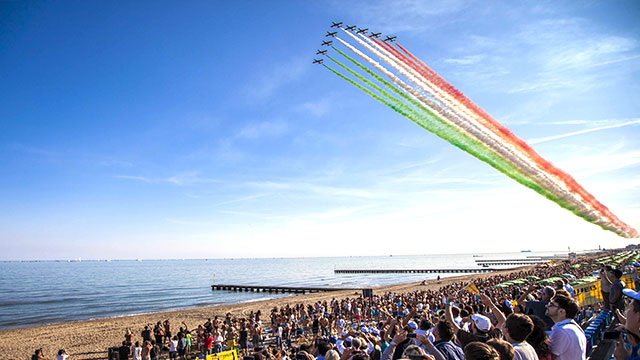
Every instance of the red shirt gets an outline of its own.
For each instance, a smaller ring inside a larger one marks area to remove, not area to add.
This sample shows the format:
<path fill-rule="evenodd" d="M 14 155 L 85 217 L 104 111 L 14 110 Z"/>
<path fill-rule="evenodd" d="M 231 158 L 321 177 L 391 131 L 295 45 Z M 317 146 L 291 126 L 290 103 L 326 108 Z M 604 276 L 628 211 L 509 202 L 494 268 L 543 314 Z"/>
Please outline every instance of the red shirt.
<path fill-rule="evenodd" d="M 208 336 L 205 340 L 205 344 L 208 349 L 210 349 L 212 346 L 213 338 L 212 336 Z"/>

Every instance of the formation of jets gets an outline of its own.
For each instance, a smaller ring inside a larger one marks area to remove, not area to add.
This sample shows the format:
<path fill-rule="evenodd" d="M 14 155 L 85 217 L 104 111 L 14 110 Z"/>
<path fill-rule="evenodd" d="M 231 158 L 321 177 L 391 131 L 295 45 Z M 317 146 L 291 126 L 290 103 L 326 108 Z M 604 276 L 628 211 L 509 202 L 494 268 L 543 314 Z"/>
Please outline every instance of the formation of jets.
<path fill-rule="evenodd" d="M 354 31 L 358 34 L 366 34 L 369 29 L 367 28 L 363 29 L 358 27 L 356 32 L 356 25 L 351 26 L 346 26 L 344 30 L 350 31 Z M 331 28 L 342 28 L 343 22 L 332 22 Z M 331 46 L 333 41 L 334 40 L 323 40 L 321 46 Z M 336 37 L 338 31 L 333 32 L 327 31 L 326 37 Z M 375 38 L 380 38 L 382 33 L 376 33 L 372 32 L 368 37 Z M 396 38 L 396 36 L 386 36 L 385 41 L 393 42 Z M 317 50 L 316 55 L 327 55 L 327 50 Z M 313 59 L 313 64 L 323 64 L 323 59 Z"/>

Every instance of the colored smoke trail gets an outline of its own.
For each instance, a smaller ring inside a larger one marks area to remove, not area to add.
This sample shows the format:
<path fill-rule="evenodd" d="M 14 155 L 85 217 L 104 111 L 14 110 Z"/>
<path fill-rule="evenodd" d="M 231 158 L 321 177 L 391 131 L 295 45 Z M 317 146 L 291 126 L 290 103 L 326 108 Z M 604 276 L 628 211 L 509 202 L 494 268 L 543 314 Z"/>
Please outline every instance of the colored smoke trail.
<path fill-rule="evenodd" d="M 398 94 L 438 121 L 430 123 L 428 118 L 412 113 L 409 115 L 401 113 L 424 128 L 490 165 L 523 185 L 528 187 L 539 193 L 549 199 L 557 203 L 562 207 L 571 211 L 581 217 L 585 216 L 577 210 L 569 203 L 565 200 L 557 196 L 538 183 L 536 179 L 523 173 L 509 161 L 506 165 L 496 159 L 504 160 L 484 144 L 476 139 L 473 134 L 469 134 L 452 123 L 443 120 L 443 116 L 439 116 L 427 107 L 415 101 L 407 95 L 396 89 Z M 393 87 L 391 84 L 379 77 L 361 64 L 339 50 L 335 50 L 372 76 L 380 81 L 388 87 Z M 379 89 L 377 86 L 364 78 L 336 60 L 329 56 L 331 60 L 337 63 L 343 68 L 369 86 Z M 344 76 L 339 75 L 361 89 L 363 88 Z M 406 86 L 401 80 L 394 78 L 402 87 Z M 397 105 L 398 99 L 392 98 L 391 100 Z M 397 106 L 393 106 L 386 104 L 397 110 Z M 373 96 L 371 92 L 367 91 L 370 96 Z M 383 95 L 389 97 L 385 91 Z M 443 125 L 448 128 L 443 130 Z M 459 139 L 465 139 L 464 143 Z"/>
<path fill-rule="evenodd" d="M 462 131 L 479 140 L 518 167 L 521 171 L 538 183 L 538 187 L 542 187 L 556 194 L 552 200 L 568 210 L 590 222 L 594 222 L 600 226 L 607 227 L 606 223 L 599 221 L 598 217 L 594 216 L 586 206 L 579 202 L 564 189 L 549 181 L 549 177 L 536 169 L 532 168 L 530 164 L 526 163 L 502 142 L 475 121 L 468 118 L 456 111 L 456 108 L 451 106 L 444 108 L 439 103 L 451 104 L 434 93 L 430 93 L 438 102 L 428 99 L 404 83 L 369 57 L 339 38 L 338 40 L 363 59 L 388 76 L 398 85 L 413 95 Z M 424 85 L 412 75 L 407 73 L 406 68 L 401 69 L 390 59 L 351 34 L 347 32 L 347 34 L 407 78 L 421 89 L 427 92 L 433 89 L 428 85 Z M 362 38 L 370 43 L 369 38 Z"/>
<path fill-rule="evenodd" d="M 538 154 L 525 142 L 516 136 L 508 129 L 502 125 L 474 103 L 463 94 L 412 54 L 397 43 L 396 45 L 400 49 L 421 66 L 423 70 L 429 74 L 434 78 L 436 83 L 441 84 L 442 88 L 468 108 L 473 111 L 487 121 L 494 132 L 500 133 L 507 140 L 517 147 L 542 168 L 562 181 L 568 188 L 577 193 L 597 211 L 604 215 L 613 223 L 621 227 L 627 231 L 634 231 L 630 227 L 621 221 L 605 206 L 600 203 L 568 174 L 557 168 Z M 387 45 L 389 49 L 393 48 Z M 377 40 L 371 39 L 377 42 Z"/>
<path fill-rule="evenodd" d="M 528 187 L 580 217 L 620 236 L 630 238 L 639 236 L 637 231 L 621 221 L 574 180 L 571 176 L 554 166 L 535 152 L 531 147 L 492 117 L 420 60 L 400 45 L 396 48 L 383 41 L 360 34 L 356 35 L 342 29 L 349 37 L 392 69 L 395 74 L 352 45 L 337 36 L 339 42 L 379 72 L 382 76 L 333 46 L 333 49 L 373 79 L 368 79 L 332 57 L 328 58 L 349 74 L 353 79 L 325 65 L 326 68 L 374 98 L 432 133 L 481 160 L 523 185 Z"/>

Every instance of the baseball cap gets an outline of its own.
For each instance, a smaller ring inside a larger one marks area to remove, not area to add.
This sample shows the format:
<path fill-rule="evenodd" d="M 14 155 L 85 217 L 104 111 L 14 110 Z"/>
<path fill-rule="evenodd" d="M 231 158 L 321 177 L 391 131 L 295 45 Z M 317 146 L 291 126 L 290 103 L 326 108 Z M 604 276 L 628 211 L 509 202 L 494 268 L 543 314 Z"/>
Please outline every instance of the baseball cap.
<path fill-rule="evenodd" d="M 635 291 L 631 289 L 626 288 L 622 290 L 624 295 L 625 295 L 636 300 L 640 301 L 640 293 Z"/>
<path fill-rule="evenodd" d="M 491 328 L 491 322 L 489 318 L 483 315 L 477 314 L 472 314 L 471 317 L 474 322 L 475 325 L 478 330 L 485 332 L 490 330 Z"/>

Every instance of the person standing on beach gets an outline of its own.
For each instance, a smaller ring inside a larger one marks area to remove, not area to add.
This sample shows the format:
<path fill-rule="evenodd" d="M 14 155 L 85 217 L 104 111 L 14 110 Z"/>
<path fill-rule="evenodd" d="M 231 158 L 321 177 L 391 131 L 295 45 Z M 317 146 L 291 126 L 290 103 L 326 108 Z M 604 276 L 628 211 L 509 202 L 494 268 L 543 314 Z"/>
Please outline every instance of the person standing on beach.
<path fill-rule="evenodd" d="M 145 325 L 143 331 L 141 332 L 141 336 L 144 342 L 145 341 L 151 341 L 151 330 L 150 330 L 148 325 Z"/>
<path fill-rule="evenodd" d="M 163 324 L 164 326 L 164 334 L 166 339 L 172 339 L 171 326 L 169 319 L 166 319 Z"/>
<path fill-rule="evenodd" d="M 142 360 L 151 360 L 150 354 L 152 346 L 150 341 L 146 340 L 148 341 L 144 341 L 141 352 L 141 356 Z"/>
<path fill-rule="evenodd" d="M 157 343 L 154 341 L 152 341 L 151 344 L 152 346 L 150 350 L 150 356 L 151 360 L 159 360 L 161 350 Z M 124 360 L 127 358 L 122 358 L 119 360 Z"/>
<path fill-rule="evenodd" d="M 129 359 L 129 356 L 131 352 L 131 346 L 127 344 L 127 342 L 126 340 L 122 342 L 122 347 L 121 345 L 118 349 L 119 357 L 120 360 L 125 360 Z"/>
<path fill-rule="evenodd" d="M 162 327 L 160 321 L 158 321 L 154 328 L 153 333 L 154 331 L 155 342 L 158 344 L 162 344 L 164 340 L 163 339 L 164 335 Z"/>
<path fill-rule="evenodd" d="M 142 347 L 141 349 L 140 344 L 137 340 L 134 347 L 132 350 L 132 359 L 135 360 L 142 360 Z"/>
<path fill-rule="evenodd" d="M 174 337 L 173 339 L 169 341 L 169 358 L 173 360 L 173 359 L 177 359 L 177 346 L 178 340 L 177 342 L 177 337 Z"/>

